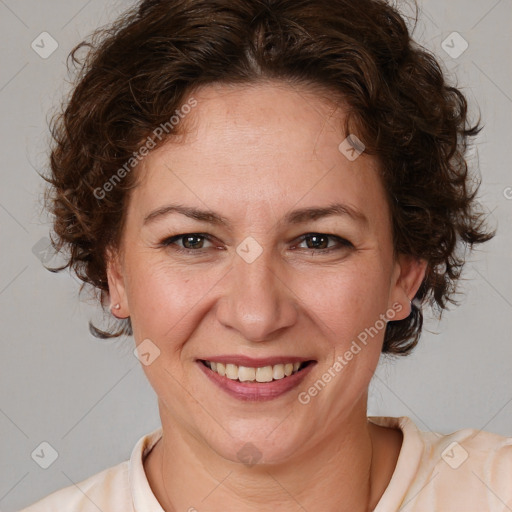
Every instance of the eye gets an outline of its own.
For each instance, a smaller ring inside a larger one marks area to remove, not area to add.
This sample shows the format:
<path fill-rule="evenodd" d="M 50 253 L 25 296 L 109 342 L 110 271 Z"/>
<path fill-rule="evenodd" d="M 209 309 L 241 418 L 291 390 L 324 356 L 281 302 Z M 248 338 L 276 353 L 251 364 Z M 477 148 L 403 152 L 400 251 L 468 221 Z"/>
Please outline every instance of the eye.
<path fill-rule="evenodd" d="M 161 246 L 167 247 L 172 246 L 176 251 L 186 253 L 196 252 L 200 252 L 205 249 L 204 245 L 204 241 L 210 239 L 207 235 L 199 233 L 187 233 L 173 236 L 165 239 L 161 242 Z M 180 242 L 184 245 L 181 246 L 177 245 L 176 242 Z"/>
<path fill-rule="evenodd" d="M 209 235 L 198 233 L 188 233 L 176 235 L 165 239 L 159 244 L 163 247 L 170 247 L 177 252 L 187 254 L 196 253 L 200 253 L 214 246 Z M 292 249 L 299 248 L 300 244 L 305 242 L 308 246 L 302 249 L 310 250 L 314 253 L 327 253 L 345 248 L 354 248 L 353 244 L 349 241 L 339 236 L 319 233 L 308 233 L 300 237 L 299 244 L 294 246 Z M 329 241 L 334 241 L 338 243 L 333 246 L 329 246 Z M 204 246 L 205 241 L 211 244 L 208 248 Z"/>
<path fill-rule="evenodd" d="M 349 247 L 354 248 L 353 244 L 349 241 L 336 235 L 332 235 L 317 233 L 307 233 L 309 234 L 302 235 L 300 239 L 300 244 L 306 242 L 307 246 L 306 249 L 311 249 L 315 252 L 326 253 L 330 252 L 334 250 L 338 250 Z M 333 246 L 328 246 L 329 240 L 333 240 L 337 242 L 337 245 Z"/>

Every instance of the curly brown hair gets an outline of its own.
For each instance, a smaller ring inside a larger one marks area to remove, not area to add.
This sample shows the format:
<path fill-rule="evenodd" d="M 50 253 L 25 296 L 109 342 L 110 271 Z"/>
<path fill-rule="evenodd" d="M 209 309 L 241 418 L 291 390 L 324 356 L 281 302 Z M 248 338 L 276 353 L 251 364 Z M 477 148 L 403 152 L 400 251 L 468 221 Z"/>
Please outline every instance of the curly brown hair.
<path fill-rule="evenodd" d="M 381 0 L 159 0 L 145 0 L 105 28 L 101 28 L 71 51 L 68 64 L 78 71 L 72 91 L 51 124 L 53 140 L 45 204 L 54 217 L 52 243 L 57 252 L 66 251 L 66 264 L 53 270 L 72 269 L 83 282 L 91 286 L 104 309 L 108 296 L 106 252 L 119 244 L 129 192 L 136 184 L 134 172 L 118 173 L 160 126 L 165 125 L 196 87 L 210 83 L 241 84 L 271 79 L 324 89 L 348 107 L 345 129 L 363 141 L 367 153 L 377 156 L 392 215 L 394 254 L 405 253 L 428 261 L 425 277 L 415 297 L 415 304 L 429 304 L 440 316 L 449 302 L 457 304 L 453 297 L 465 260 L 456 250 L 488 241 L 496 234 L 485 229 L 484 216 L 475 198 L 481 182 L 470 177 L 465 156 L 469 139 L 480 131 L 480 121 L 473 125 L 469 123 L 467 102 L 461 90 L 448 84 L 434 55 L 413 41 L 405 21 L 396 8 Z M 418 342 L 424 321 L 421 308 L 415 305 L 408 319 L 388 322 L 382 352 L 390 354 L 408 354 Z M 130 319 L 115 321 L 104 331 L 89 323 L 92 334 L 106 339 L 133 333 Z M 179 135 L 185 124 L 178 122 L 158 143 Z M 123 179 L 111 181 L 115 174 Z"/>

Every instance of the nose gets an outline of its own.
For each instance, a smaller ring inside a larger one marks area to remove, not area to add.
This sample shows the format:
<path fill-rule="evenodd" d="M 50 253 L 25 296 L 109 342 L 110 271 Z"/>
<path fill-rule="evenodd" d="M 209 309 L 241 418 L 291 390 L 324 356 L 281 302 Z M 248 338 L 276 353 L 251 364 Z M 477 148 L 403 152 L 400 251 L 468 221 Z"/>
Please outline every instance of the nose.
<path fill-rule="evenodd" d="M 226 275 L 227 282 L 223 297 L 219 299 L 217 306 L 217 319 L 223 326 L 236 330 L 244 339 L 255 342 L 271 340 L 296 323 L 298 314 L 297 298 L 282 271 L 282 266 L 272 263 L 271 254 L 267 255 L 266 250 L 254 261 L 249 263 L 235 254 L 232 270 Z"/>

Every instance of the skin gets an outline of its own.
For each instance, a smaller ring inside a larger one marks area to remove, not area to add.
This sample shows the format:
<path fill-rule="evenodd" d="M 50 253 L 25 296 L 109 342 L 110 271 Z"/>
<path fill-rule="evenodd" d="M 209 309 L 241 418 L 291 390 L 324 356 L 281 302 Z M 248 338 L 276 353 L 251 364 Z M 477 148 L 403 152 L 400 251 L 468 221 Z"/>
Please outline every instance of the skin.
<path fill-rule="evenodd" d="M 374 508 L 393 474 L 402 441 L 402 433 L 367 421 L 367 389 L 380 357 L 384 328 L 305 406 L 296 398 L 299 391 L 307 391 L 350 346 L 357 336 L 398 303 L 395 321 L 410 315 L 410 303 L 423 279 L 427 262 L 403 255 L 394 258 L 390 214 L 376 159 L 364 153 L 352 162 L 337 149 L 346 136 L 342 130 L 343 110 L 311 90 L 273 81 L 247 86 L 207 85 L 193 92 L 198 104 L 185 120 L 188 134 L 178 142 L 170 140 L 149 154 L 136 171 L 140 181 L 130 197 L 120 246 L 108 255 L 108 277 L 112 303 L 121 305 L 115 316 L 131 318 L 136 344 L 148 338 L 160 349 L 160 355 L 143 369 L 158 398 L 163 435 L 143 464 L 154 493 L 166 511 L 195 509 L 213 511 L 297 511 L 301 506 L 310 511 L 364 511 Z M 298 388 L 271 401 L 245 402 L 232 397 L 213 384 L 198 367 L 197 358 L 230 353 L 255 357 L 300 356 L 317 362 Z M 292 210 L 312 206 L 322 207 L 334 202 L 346 203 L 366 215 L 367 224 L 359 223 L 347 215 L 308 220 L 299 225 L 285 224 L 282 219 Z M 231 227 L 218 226 L 173 213 L 144 224 L 145 216 L 170 202 L 215 211 L 230 221 Z M 174 247 L 184 248 L 183 239 L 165 248 L 160 242 L 171 236 L 192 233 L 208 234 L 211 238 L 194 239 L 187 247 L 197 253 L 179 254 Z M 264 250 L 254 262 L 248 264 L 235 250 L 250 235 Z M 248 441 L 258 448 L 262 458 L 253 467 L 241 463 L 236 454 Z M 300 236 L 310 233 L 335 235 L 350 241 L 354 247 L 340 245 L 336 239 L 302 240 Z M 320 251 L 326 246 L 338 248 L 327 254 Z"/>

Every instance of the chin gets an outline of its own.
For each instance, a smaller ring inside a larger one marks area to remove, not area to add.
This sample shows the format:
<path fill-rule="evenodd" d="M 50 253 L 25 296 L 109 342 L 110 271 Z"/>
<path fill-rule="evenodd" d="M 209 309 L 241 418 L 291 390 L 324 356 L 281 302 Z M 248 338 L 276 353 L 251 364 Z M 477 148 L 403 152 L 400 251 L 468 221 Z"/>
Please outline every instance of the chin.
<path fill-rule="evenodd" d="M 250 466 L 266 464 L 275 465 L 286 462 L 297 455 L 297 446 L 303 447 L 309 436 L 305 435 L 304 431 L 298 432 L 294 431 L 289 417 L 284 416 L 279 418 L 270 418 L 266 417 L 256 421 L 244 419 L 234 422 L 226 423 L 219 436 L 208 439 L 207 433 L 204 438 L 206 442 L 218 455 L 231 462 L 240 463 Z M 297 425 L 304 427 L 304 422 L 293 422 Z"/>

